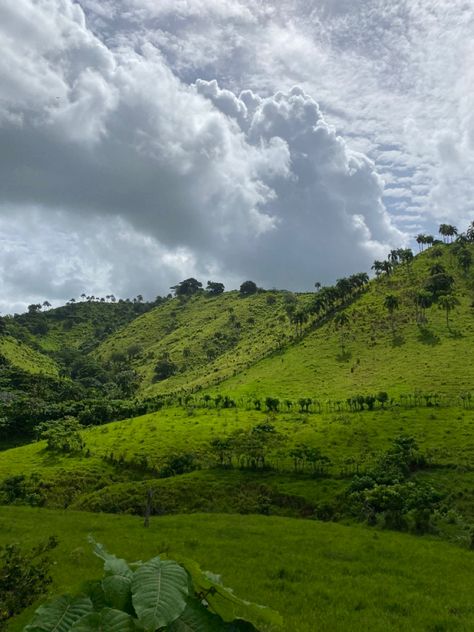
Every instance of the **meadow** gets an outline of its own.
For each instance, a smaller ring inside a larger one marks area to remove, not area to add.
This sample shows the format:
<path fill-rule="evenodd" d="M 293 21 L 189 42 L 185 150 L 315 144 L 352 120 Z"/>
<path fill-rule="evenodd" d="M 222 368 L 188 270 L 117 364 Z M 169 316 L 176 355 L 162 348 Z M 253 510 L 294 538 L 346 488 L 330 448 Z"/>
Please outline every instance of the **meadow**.
<path fill-rule="evenodd" d="M 367 630 L 372 632 L 412 630 L 416 632 L 469 631 L 474 625 L 474 608 L 472 604 L 472 582 L 474 571 L 474 557 L 455 547 L 426 537 L 417 538 L 395 533 L 369 531 L 362 527 L 261 516 L 216 515 L 171 516 L 152 518 L 147 530 L 140 518 L 14 507 L 4 507 L 0 514 L 0 543 L 19 541 L 25 546 L 31 546 L 51 534 L 57 535 L 61 544 L 51 555 L 55 562 L 50 593 L 78 591 L 82 579 L 100 576 L 100 562 L 92 554 L 86 539 L 89 533 L 118 555 L 133 559 L 146 559 L 161 552 L 176 553 L 197 560 L 205 568 L 221 574 L 225 584 L 232 587 L 239 596 L 273 607 L 284 617 L 284 629 L 305 632 L 346 632 L 350 630 Z M 10 632 L 20 631 L 31 615 L 33 606 L 9 625 Z"/>

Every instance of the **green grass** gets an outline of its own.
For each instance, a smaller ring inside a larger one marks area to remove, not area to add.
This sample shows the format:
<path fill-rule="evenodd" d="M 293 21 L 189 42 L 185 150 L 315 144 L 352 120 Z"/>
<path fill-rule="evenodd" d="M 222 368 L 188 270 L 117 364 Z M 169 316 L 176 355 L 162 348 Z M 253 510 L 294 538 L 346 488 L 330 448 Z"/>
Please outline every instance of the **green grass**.
<path fill-rule="evenodd" d="M 393 276 L 372 282 L 368 291 L 346 309 L 351 323 L 346 335 L 345 354 L 341 350 L 339 333 L 335 328 L 332 320 L 308 334 L 300 341 L 281 352 L 262 360 L 214 388 L 211 392 L 223 391 L 236 397 L 243 396 L 312 397 L 323 401 L 328 398 L 345 400 L 348 396 L 386 391 L 392 396 L 414 393 L 417 389 L 429 394 L 435 392 L 454 397 L 474 388 L 474 364 L 470 359 L 474 353 L 474 321 L 472 275 L 466 276 L 459 273 L 448 250 L 441 258 L 431 259 L 429 251 L 416 258 L 411 276 L 404 269 L 397 269 Z M 416 324 L 413 303 L 409 293 L 422 287 L 430 266 L 440 261 L 456 280 L 456 293 L 461 305 L 450 315 L 451 325 L 449 330 L 446 326 L 445 313 L 435 305 L 427 311 L 428 322 L 423 328 Z M 400 300 L 400 308 L 395 313 L 396 329 L 393 337 L 388 313 L 384 306 L 384 297 L 389 294 L 396 294 Z"/>
<path fill-rule="evenodd" d="M 107 359 L 115 352 L 125 353 L 130 346 L 138 344 L 142 352 L 134 359 L 134 366 L 143 379 L 141 393 L 149 395 L 201 388 L 239 373 L 246 367 L 293 339 L 294 329 L 289 322 L 284 309 L 284 297 L 289 293 L 279 292 L 271 293 L 275 298 L 275 304 L 267 304 L 269 294 L 259 294 L 243 298 L 236 292 L 229 292 L 217 297 L 196 296 L 185 302 L 175 299 L 138 318 L 101 344 L 96 352 L 98 358 Z M 161 382 L 153 383 L 154 368 L 158 359 L 167 353 L 180 370 L 178 374 Z M 304 306 L 310 299 L 311 295 L 298 296 L 298 302 Z"/>
<path fill-rule="evenodd" d="M 195 559 L 205 568 L 222 574 L 224 583 L 234 588 L 239 596 L 268 605 L 280 611 L 286 621 L 283 629 L 302 632 L 393 631 L 445 632 L 473 630 L 474 624 L 472 588 L 474 576 L 474 555 L 431 539 L 327 523 L 257 516 L 215 515 L 170 516 L 151 519 L 150 529 L 144 529 L 140 518 L 11 507 L 5 507 L 0 512 L 0 544 L 19 542 L 24 546 L 31 546 L 52 533 L 58 536 L 61 545 L 51 554 L 54 560 L 52 594 L 77 591 L 83 578 L 100 577 L 100 562 L 92 554 L 85 538 L 91 533 L 110 550 L 129 559 L 147 559 L 161 552 L 176 553 Z M 10 632 L 20 631 L 31 615 L 32 607 L 9 625 Z"/>
<path fill-rule="evenodd" d="M 42 373 L 49 376 L 58 376 L 58 366 L 52 359 L 36 350 L 24 343 L 10 336 L 0 336 L 0 354 L 4 356 L 12 365 L 29 373 Z"/>
<path fill-rule="evenodd" d="M 111 507 L 110 501 L 102 505 L 97 499 L 110 492 L 120 510 L 127 511 L 126 501 L 130 496 L 130 479 L 149 478 L 150 474 L 137 474 L 125 468 L 114 468 L 102 459 L 113 453 L 116 458 L 123 457 L 125 463 L 137 462 L 145 456 L 149 467 L 162 468 L 171 454 L 194 452 L 203 468 L 213 464 L 209 451 L 211 438 L 226 436 L 238 429 L 251 427 L 266 420 L 269 416 L 259 411 L 197 409 L 191 416 L 184 409 L 167 409 L 157 413 L 89 429 L 83 433 L 90 455 L 53 455 L 45 450 L 45 444 L 40 442 L 0 452 L 0 481 L 10 476 L 36 474 L 51 485 L 50 504 L 62 503 L 69 488 L 68 499 L 79 504 L 91 493 L 95 493 L 95 499 L 89 506 L 101 509 Z M 363 469 L 371 464 L 379 453 L 387 449 L 391 440 L 402 434 L 413 435 L 431 464 L 455 468 L 470 467 L 474 461 L 474 411 L 455 408 L 435 408 L 405 409 L 396 408 L 371 412 L 318 414 L 282 413 L 270 418 L 283 440 L 277 451 L 269 454 L 269 461 L 282 473 L 293 474 L 293 463 L 287 452 L 299 442 L 318 448 L 332 460 L 327 474 L 333 478 L 352 471 L 356 462 Z M 172 510 L 185 511 L 195 491 L 193 510 L 198 510 L 197 497 L 201 498 L 202 508 L 206 507 L 206 481 L 182 481 L 163 485 L 182 485 L 182 503 Z M 314 481 L 299 481 L 300 489 L 286 490 L 281 479 L 276 487 L 279 491 L 302 497 L 312 503 L 326 498 L 314 498 Z M 216 484 L 221 485 L 221 496 L 225 494 L 225 485 L 218 471 L 212 471 L 205 476 L 216 477 Z M 286 476 L 289 485 L 295 480 Z M 470 497 L 465 502 L 472 508 Z M 211 508 L 218 511 L 222 504 Z"/>

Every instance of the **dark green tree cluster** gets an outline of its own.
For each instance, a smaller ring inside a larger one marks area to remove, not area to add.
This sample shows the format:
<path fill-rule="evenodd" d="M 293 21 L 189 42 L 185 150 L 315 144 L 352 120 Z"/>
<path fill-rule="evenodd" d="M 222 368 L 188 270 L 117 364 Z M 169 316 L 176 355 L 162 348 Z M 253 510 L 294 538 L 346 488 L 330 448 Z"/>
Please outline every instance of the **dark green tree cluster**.
<path fill-rule="evenodd" d="M 377 524 L 384 527 L 399 530 L 408 530 L 419 533 L 424 533 L 430 530 L 432 517 L 443 497 L 430 485 L 413 479 L 413 473 L 425 466 L 425 458 L 420 452 L 414 437 L 401 436 L 395 439 L 390 447 L 377 461 L 375 465 L 364 475 L 355 476 L 347 491 L 346 496 L 351 512 L 370 525 Z"/>

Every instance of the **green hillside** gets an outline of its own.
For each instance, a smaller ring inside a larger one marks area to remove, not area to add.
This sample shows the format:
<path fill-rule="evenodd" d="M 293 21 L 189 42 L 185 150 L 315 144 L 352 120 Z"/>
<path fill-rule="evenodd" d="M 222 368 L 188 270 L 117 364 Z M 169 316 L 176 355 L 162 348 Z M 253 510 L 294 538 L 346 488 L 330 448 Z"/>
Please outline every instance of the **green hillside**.
<path fill-rule="evenodd" d="M 359 273 L 309 294 L 262 290 L 246 295 L 236 291 L 212 295 L 202 291 L 163 300 L 159 304 L 88 302 L 3 320 L 0 336 L 0 395 L 3 407 L 0 416 L 0 541 L 12 536 L 2 515 L 13 517 L 25 542 L 33 539 L 32 516 L 38 516 L 68 544 L 58 552 L 63 574 L 82 545 L 78 537 L 92 525 L 107 546 L 127 556 L 152 555 L 150 535 L 158 530 L 164 548 L 185 552 L 229 570 L 229 583 L 244 595 L 248 584 L 235 563 L 245 548 L 253 578 L 252 561 L 259 550 L 265 557 L 249 598 L 282 609 L 290 629 L 306 630 L 466 630 L 472 627 L 472 610 L 463 596 L 474 545 L 474 364 L 474 300 L 473 243 L 437 244 L 412 259 L 405 250 L 391 251 L 392 260 L 378 264 L 375 280 Z M 145 511 L 156 518 L 138 546 L 134 539 L 140 522 L 123 514 L 144 515 Z M 461 590 L 441 584 L 450 564 L 457 569 Z M 287 538 L 274 562 L 267 559 L 286 533 Z M 67 532 L 70 519 L 81 525 L 74 537 Z M 111 535 L 111 525 L 127 525 L 120 536 Z M 73 586 L 65 574 L 58 576 L 65 586 Z M 269 544 L 260 543 L 265 532 Z M 231 549 L 238 542 L 238 556 Z"/>
<path fill-rule="evenodd" d="M 82 577 L 100 577 L 101 563 L 91 553 L 86 539 L 89 532 L 118 555 L 133 559 L 146 559 L 161 552 L 180 554 L 198 561 L 205 568 L 221 574 L 225 584 L 233 587 L 239 596 L 271 606 L 283 615 L 286 630 L 333 632 L 352 630 L 365 630 L 373 632 L 411 630 L 415 632 L 465 630 L 473 629 L 472 586 L 474 558 L 457 548 L 428 538 L 418 539 L 405 535 L 317 522 L 259 516 L 204 515 L 160 517 L 152 520 L 149 529 L 143 529 L 142 520 L 132 517 L 8 507 L 0 513 L 0 544 L 15 541 L 30 546 L 54 533 L 61 544 L 52 554 L 55 563 L 50 594 L 79 590 Z M 32 615 L 33 606 L 8 627 L 11 632 L 19 631 Z"/>
<path fill-rule="evenodd" d="M 389 277 L 385 275 L 371 282 L 369 289 L 345 310 L 350 321 L 344 332 L 344 351 L 341 350 L 341 332 L 336 327 L 333 319 L 310 332 L 298 342 L 285 350 L 261 361 L 219 385 L 219 389 L 236 397 L 243 396 L 311 397 L 317 399 L 345 399 L 354 395 L 387 391 L 391 397 L 413 394 L 418 391 L 449 396 L 455 401 L 461 394 L 474 389 L 474 363 L 470 360 L 474 355 L 474 272 L 463 273 L 449 247 L 444 246 L 440 248 L 441 256 L 433 257 L 433 250 L 429 250 L 416 257 L 410 270 L 400 265 Z M 413 298 L 414 294 L 423 287 L 430 275 L 432 265 L 442 265 L 455 280 L 455 292 L 460 304 L 450 315 L 450 327 L 446 326 L 446 313 L 435 304 L 426 310 L 426 322 L 420 325 L 416 321 L 416 309 Z M 399 300 L 399 307 L 394 313 L 394 334 L 388 312 L 384 305 L 385 296 L 394 294 Z"/>
<path fill-rule="evenodd" d="M 110 360 L 116 354 L 127 355 L 132 348 L 134 352 L 133 365 L 143 380 L 140 391 L 144 395 L 196 390 L 237 374 L 263 357 L 289 343 L 294 339 L 294 327 L 289 323 L 285 308 L 288 302 L 295 301 L 297 305 L 306 306 L 311 298 L 307 295 L 295 297 L 292 293 L 275 291 L 243 297 L 237 292 L 230 292 L 214 297 L 199 295 L 183 300 L 176 298 L 140 317 L 102 343 L 95 354 L 104 361 Z M 154 382 L 154 368 L 159 360 L 165 356 L 175 365 L 176 374 L 162 381 Z"/>
<path fill-rule="evenodd" d="M 40 373 L 50 376 L 57 376 L 59 369 L 57 364 L 54 360 L 19 340 L 9 336 L 0 336 L 0 356 L 3 356 L 11 366 L 29 373 L 36 374 Z"/>

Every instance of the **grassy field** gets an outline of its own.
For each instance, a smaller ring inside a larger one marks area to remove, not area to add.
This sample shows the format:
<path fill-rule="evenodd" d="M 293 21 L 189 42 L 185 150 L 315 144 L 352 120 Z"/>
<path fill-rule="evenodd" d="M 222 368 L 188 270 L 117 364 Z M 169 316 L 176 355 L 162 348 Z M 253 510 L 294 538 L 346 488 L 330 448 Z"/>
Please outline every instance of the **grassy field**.
<path fill-rule="evenodd" d="M 272 463 L 281 470 L 292 469 L 292 458 L 285 459 L 280 452 L 302 442 L 318 448 L 331 459 L 332 466 L 336 471 L 350 458 L 364 462 L 387 448 L 391 440 L 402 434 L 409 434 L 417 440 L 421 450 L 433 464 L 447 466 L 470 466 L 474 460 L 474 411 L 456 408 L 436 409 L 426 408 L 402 410 L 381 410 L 352 413 L 315 414 L 281 413 L 271 417 L 260 411 L 198 409 L 190 416 L 185 409 L 170 409 L 136 418 L 87 429 L 82 433 L 91 455 L 57 455 L 46 452 L 44 441 L 0 452 L 0 480 L 9 474 L 53 471 L 59 469 L 74 469 L 80 464 L 89 468 L 112 452 L 116 457 L 123 456 L 125 463 L 133 458 L 148 457 L 151 466 L 159 467 L 169 455 L 192 451 L 201 459 L 203 466 L 207 464 L 209 444 L 212 438 L 226 436 L 239 429 L 247 429 L 257 424 L 270 420 L 282 437 L 282 444 L 276 448 Z"/>
<path fill-rule="evenodd" d="M 202 470 L 187 477 L 154 481 L 151 486 L 157 487 L 157 500 L 167 512 L 210 511 L 239 510 L 240 486 L 245 485 L 244 494 L 252 494 L 257 483 L 269 486 L 274 492 L 296 496 L 311 504 L 335 498 L 357 467 L 361 471 L 370 466 L 381 452 L 387 449 L 394 438 L 403 434 L 413 436 L 432 467 L 430 474 L 436 487 L 450 495 L 454 506 L 474 518 L 474 501 L 471 468 L 474 458 L 474 411 L 457 408 L 381 409 L 370 412 L 320 414 L 280 413 L 271 417 L 262 412 L 235 409 L 225 410 L 196 409 L 191 415 L 187 410 L 176 408 L 84 430 L 86 452 L 74 455 L 56 455 L 46 451 L 44 441 L 0 452 L 0 480 L 18 475 L 35 476 L 46 485 L 43 495 L 51 506 L 61 506 L 65 502 L 92 509 L 125 512 L 135 508 L 145 497 L 149 484 L 144 481 L 155 477 L 149 470 L 163 468 L 170 456 L 193 452 Z M 244 475 L 237 469 L 227 473 L 220 470 L 206 470 L 216 464 L 208 446 L 213 438 L 227 436 L 240 429 L 248 429 L 270 419 L 282 440 L 269 454 L 267 460 L 275 469 L 267 475 L 273 480 L 265 480 L 266 473 L 248 474 L 244 483 L 239 477 Z M 295 477 L 291 448 L 302 443 L 319 449 L 332 461 L 327 469 L 327 477 L 317 481 L 309 476 Z M 207 491 L 215 485 L 214 502 L 209 502 Z M 121 462 L 113 465 L 105 459 L 112 454 Z M 464 494 L 459 497 L 457 486 L 461 480 Z M 147 468 L 134 468 L 134 463 L 147 463 Z"/>
<path fill-rule="evenodd" d="M 51 376 L 58 376 L 58 366 L 51 358 L 37 351 L 28 345 L 10 336 L 0 336 L 0 354 L 4 356 L 13 366 L 33 374 L 41 373 Z"/>
<path fill-rule="evenodd" d="M 222 574 L 224 583 L 234 588 L 239 596 L 268 605 L 280 611 L 285 621 L 284 629 L 305 632 L 346 632 L 351 630 L 435 632 L 468 631 L 474 628 L 474 608 L 472 602 L 472 585 L 474 577 L 474 555 L 428 538 L 418 538 L 387 532 L 372 532 L 364 528 L 272 517 L 227 515 L 201 515 L 152 518 L 149 529 L 144 529 L 139 518 L 9 507 L 0 511 L 0 544 L 19 541 L 27 547 L 52 534 L 58 535 L 61 544 L 52 554 L 55 561 L 52 594 L 78 590 L 82 579 L 100 576 L 100 563 L 90 552 L 85 538 L 91 533 L 110 550 L 129 559 L 147 559 L 161 552 L 175 552 L 197 560 L 203 567 Z M 31 614 L 32 607 L 9 626 L 10 632 L 20 631 Z"/>

